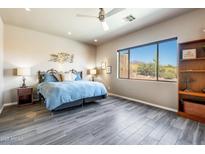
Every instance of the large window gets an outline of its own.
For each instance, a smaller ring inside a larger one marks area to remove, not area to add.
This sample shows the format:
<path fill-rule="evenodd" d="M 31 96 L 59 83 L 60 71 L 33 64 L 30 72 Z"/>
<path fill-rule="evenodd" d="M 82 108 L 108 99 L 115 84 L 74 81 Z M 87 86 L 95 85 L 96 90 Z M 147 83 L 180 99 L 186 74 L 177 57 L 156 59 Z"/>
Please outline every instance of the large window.
<path fill-rule="evenodd" d="M 149 45 L 136 48 L 134 48 L 130 49 L 130 78 L 133 79 L 143 79 L 152 80 L 156 80 L 157 73 L 157 45 L 153 44 L 155 45 Z"/>
<path fill-rule="evenodd" d="M 159 74 L 158 79 L 161 80 L 172 81 L 176 81 L 177 79 L 177 68 L 176 70 L 177 64 L 177 42 L 175 38 L 174 40 L 166 41 L 159 43 L 159 62 Z"/>
<path fill-rule="evenodd" d="M 119 78 L 134 79 L 149 80 L 172 81 L 176 81 L 177 79 L 177 73 L 176 69 L 177 63 L 177 42 L 176 37 L 175 39 L 171 39 L 167 40 L 140 46 L 130 48 L 123 50 L 119 50 Z"/>

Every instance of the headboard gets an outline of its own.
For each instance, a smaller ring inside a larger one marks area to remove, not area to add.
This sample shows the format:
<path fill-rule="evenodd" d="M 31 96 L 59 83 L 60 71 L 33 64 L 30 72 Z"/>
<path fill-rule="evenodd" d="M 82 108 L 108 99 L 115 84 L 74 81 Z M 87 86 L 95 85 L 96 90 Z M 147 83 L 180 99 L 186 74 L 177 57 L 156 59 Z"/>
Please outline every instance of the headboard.
<path fill-rule="evenodd" d="M 49 69 L 51 70 L 43 71 L 38 71 L 38 79 L 39 83 L 43 82 L 44 81 L 44 77 L 45 73 L 48 73 L 53 75 L 57 74 L 56 75 L 60 74 L 58 75 L 62 74 L 63 74 L 63 73 L 63 72 L 58 72 L 58 71 L 54 69 Z M 71 69 L 71 70 L 64 72 L 65 74 L 66 73 L 72 72 L 74 74 L 78 74 L 79 72 L 81 79 L 83 76 L 83 75 L 82 71 L 78 71 L 74 69 Z"/>
<path fill-rule="evenodd" d="M 72 72 L 74 74 L 78 74 L 79 73 L 82 80 L 83 76 L 83 72 L 82 71 L 78 71 L 74 69 L 69 70 L 68 72 L 64 72 L 67 73 Z"/>

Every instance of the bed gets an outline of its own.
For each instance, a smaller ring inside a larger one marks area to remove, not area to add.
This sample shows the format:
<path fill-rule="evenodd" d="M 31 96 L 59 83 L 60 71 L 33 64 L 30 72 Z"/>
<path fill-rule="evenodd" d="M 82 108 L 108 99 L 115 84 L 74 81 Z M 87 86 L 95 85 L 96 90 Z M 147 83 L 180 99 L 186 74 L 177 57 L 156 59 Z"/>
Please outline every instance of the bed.
<path fill-rule="evenodd" d="M 51 111 L 55 111 L 70 107 L 76 106 L 78 105 L 82 105 L 85 103 L 91 102 L 100 99 L 105 99 L 107 95 L 107 91 L 105 87 L 102 83 L 83 80 L 76 80 L 59 82 L 53 81 L 51 79 L 51 82 L 44 81 L 45 75 L 50 74 L 48 75 L 55 76 L 56 76 L 60 74 L 59 72 L 53 69 L 52 69 L 45 72 L 41 72 L 41 71 L 38 72 L 39 84 L 38 83 L 37 89 L 41 99 L 45 102 L 46 106 L 47 109 Z M 77 72 L 77 71 L 73 69 L 67 72 L 70 72 L 80 75 L 79 79 L 80 78 L 82 79 L 82 72 Z"/>

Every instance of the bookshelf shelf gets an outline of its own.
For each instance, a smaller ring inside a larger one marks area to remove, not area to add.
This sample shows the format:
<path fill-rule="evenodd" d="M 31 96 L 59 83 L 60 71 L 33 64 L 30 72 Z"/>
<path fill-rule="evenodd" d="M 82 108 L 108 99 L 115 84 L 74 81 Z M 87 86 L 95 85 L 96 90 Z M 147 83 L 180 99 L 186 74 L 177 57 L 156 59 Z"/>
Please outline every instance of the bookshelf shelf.
<path fill-rule="evenodd" d="M 181 70 L 178 72 L 183 73 L 205 73 L 205 70 Z"/>
<path fill-rule="evenodd" d="M 201 97 L 205 98 L 205 93 L 197 92 L 191 92 L 183 91 L 179 91 L 179 94 L 192 96 Z"/>
<path fill-rule="evenodd" d="M 181 62 L 186 61 L 196 61 L 205 60 L 205 57 L 200 57 L 202 58 L 189 59 L 180 59 Z"/>

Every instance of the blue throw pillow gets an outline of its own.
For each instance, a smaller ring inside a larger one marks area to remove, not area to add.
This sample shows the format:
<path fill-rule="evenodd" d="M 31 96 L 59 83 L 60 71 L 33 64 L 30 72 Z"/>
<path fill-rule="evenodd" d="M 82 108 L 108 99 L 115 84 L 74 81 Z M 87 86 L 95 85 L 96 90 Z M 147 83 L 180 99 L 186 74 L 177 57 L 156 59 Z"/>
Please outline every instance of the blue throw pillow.
<path fill-rule="evenodd" d="M 58 81 L 52 74 L 46 73 L 44 75 L 44 82 L 58 82 Z"/>
<path fill-rule="evenodd" d="M 76 78 L 75 79 L 76 81 L 81 80 L 82 80 L 81 75 L 81 73 L 79 72 L 77 73 L 76 74 Z"/>

